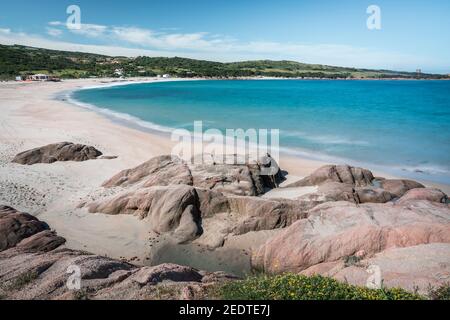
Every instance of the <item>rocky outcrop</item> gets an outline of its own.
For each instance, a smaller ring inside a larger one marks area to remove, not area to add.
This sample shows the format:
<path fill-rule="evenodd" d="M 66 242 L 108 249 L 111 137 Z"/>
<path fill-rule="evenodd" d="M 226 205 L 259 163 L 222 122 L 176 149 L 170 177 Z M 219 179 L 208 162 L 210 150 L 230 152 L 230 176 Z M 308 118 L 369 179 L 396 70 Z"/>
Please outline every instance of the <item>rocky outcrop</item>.
<path fill-rule="evenodd" d="M 237 213 L 241 218 L 232 231 L 234 234 L 239 235 L 253 231 L 270 230 L 287 227 L 297 220 L 306 218 L 308 210 L 318 204 L 313 201 L 301 201 L 282 199 L 264 199 L 253 197 L 229 197 L 228 200 L 231 212 Z"/>
<path fill-rule="evenodd" d="M 432 243 L 408 247 L 400 247 L 388 249 L 369 257 L 354 255 L 338 261 L 322 263 L 311 267 L 301 272 L 301 274 L 310 275 L 318 274 L 329 277 L 333 277 L 339 281 L 361 286 L 366 286 L 371 276 L 374 279 L 375 272 L 379 273 L 379 280 L 385 288 L 400 287 L 412 292 L 418 290 L 420 294 L 427 295 L 430 287 L 438 288 L 450 280 L 450 243 Z"/>
<path fill-rule="evenodd" d="M 142 182 L 142 187 L 163 186 L 181 184 L 192 185 L 192 177 L 189 169 L 186 164 L 182 162 L 179 158 L 173 157 L 169 155 L 162 155 L 154 158 L 134 168 L 123 170 L 102 184 L 103 187 L 127 186 Z"/>
<path fill-rule="evenodd" d="M 286 187 L 312 186 L 317 184 L 318 188 L 317 192 L 308 194 L 298 198 L 304 200 L 314 200 L 322 202 L 335 201 L 347 201 L 355 203 L 385 203 L 394 199 L 396 195 L 392 194 L 388 191 L 376 186 L 373 182 L 375 182 L 373 175 L 370 171 L 362 168 L 357 168 L 344 165 L 328 165 L 320 168 L 309 176 L 299 181 L 289 185 Z"/>
<path fill-rule="evenodd" d="M 84 252 L 61 248 L 60 245 L 66 241 L 50 230 L 31 229 L 21 242 L 10 246 L 5 250 L 0 248 L 0 296 L 4 299 L 120 299 L 124 300 L 135 299 L 195 299 L 204 294 L 208 286 L 221 281 L 237 278 L 233 276 L 222 272 L 210 272 L 200 271 L 193 268 L 172 264 L 165 264 L 149 267 L 139 267 L 120 261 Z M 69 285 L 76 284 L 72 281 L 76 271 L 80 270 L 80 289 Z M 19 214 L 13 209 L 2 210 L 2 215 L 15 215 Z M 9 234 L 15 233 L 15 227 L 12 225 L 1 230 Z M 46 224 L 36 219 L 39 223 Z"/>
<path fill-rule="evenodd" d="M 278 183 L 283 179 L 279 168 L 273 172 L 266 170 L 274 160 L 269 157 L 265 157 L 258 163 L 247 163 L 241 164 L 237 161 L 233 162 L 216 162 L 207 157 L 205 161 L 194 161 L 189 164 L 174 156 L 166 155 L 156 157 L 134 168 L 121 171 L 110 179 L 104 182 L 102 186 L 107 188 L 119 186 L 125 187 L 132 186 L 138 187 L 163 186 L 175 184 L 184 184 L 194 186 L 198 188 L 229 194 L 253 196 L 262 194 L 268 189 L 277 187 Z M 266 171 L 273 174 L 266 176 Z"/>
<path fill-rule="evenodd" d="M 449 200 L 448 199 L 447 195 L 440 190 L 439 189 L 429 188 L 417 188 L 415 189 L 411 189 L 404 194 L 398 201 L 399 203 L 403 203 L 407 202 L 411 200 L 426 200 L 434 202 L 445 203 Z"/>
<path fill-rule="evenodd" d="M 24 239 L 42 231 L 49 230 L 49 226 L 45 223 L 40 221 L 30 214 L 20 212 L 10 207 L 4 206 L 0 206 L 0 251 L 13 247 Z"/>
<path fill-rule="evenodd" d="M 447 205 L 425 201 L 410 201 L 403 204 L 362 204 L 358 205 L 348 202 L 329 202 L 318 206 L 309 211 L 309 217 L 296 222 L 271 239 L 253 254 L 252 263 L 255 268 L 266 272 L 277 273 L 289 271 L 299 272 L 318 264 L 337 261 L 360 252 L 367 256 L 395 247 L 406 247 L 432 243 L 450 243 L 450 211 Z"/>
<path fill-rule="evenodd" d="M 12 162 L 24 165 L 31 165 L 39 163 L 53 163 L 59 161 L 84 161 L 97 158 L 103 154 L 94 147 L 80 144 L 76 144 L 68 142 L 63 142 L 61 143 L 52 144 L 22 152 L 16 155 Z"/>
<path fill-rule="evenodd" d="M 347 165 L 327 165 L 320 168 L 313 173 L 309 176 L 299 181 L 292 184 L 285 186 L 288 187 L 310 186 L 319 185 L 328 182 L 334 182 L 343 183 L 358 187 L 371 185 L 374 178 L 372 172 L 366 169 L 356 167 L 352 167 Z"/>
<path fill-rule="evenodd" d="M 201 228 L 199 224 L 200 216 L 200 205 L 198 196 L 195 188 L 187 185 L 173 185 L 169 186 L 158 186 L 122 193 L 115 197 L 98 202 L 93 203 L 88 206 L 89 212 L 95 213 L 96 212 L 114 215 L 119 214 L 132 214 L 148 221 L 152 230 L 158 233 L 162 233 L 173 232 L 176 239 L 180 242 L 185 242 L 194 239 L 201 234 Z"/>
<path fill-rule="evenodd" d="M 408 191 L 412 189 L 419 188 L 424 188 L 424 186 L 416 181 L 400 179 L 385 179 L 380 181 L 380 187 L 386 191 L 392 194 L 396 197 L 401 197 Z"/>

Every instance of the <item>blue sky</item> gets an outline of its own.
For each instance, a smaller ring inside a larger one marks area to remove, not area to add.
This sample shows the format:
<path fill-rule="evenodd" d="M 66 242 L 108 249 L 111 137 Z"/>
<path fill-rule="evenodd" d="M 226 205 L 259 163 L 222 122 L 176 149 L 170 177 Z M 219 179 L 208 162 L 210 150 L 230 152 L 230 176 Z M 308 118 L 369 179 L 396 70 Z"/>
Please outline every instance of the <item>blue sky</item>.
<path fill-rule="evenodd" d="M 424 72 L 450 73 L 450 0 L 423 1 L 413 0 L 342 0 L 338 1 L 266 0 L 184 0 L 149 0 L 143 1 L 71 0 L 5 1 L 0 4 L 0 43 L 5 44 L 15 43 L 56 49 L 84 51 L 115 55 L 181 56 L 219 61 L 232 61 L 256 59 L 286 59 L 310 63 L 373 68 L 385 68 L 401 70 L 415 70 L 420 67 Z M 67 17 L 66 8 L 73 3 L 81 8 L 81 30 L 69 30 L 66 26 Z M 381 10 L 381 30 L 369 30 L 365 24 L 369 14 L 365 11 L 369 5 L 378 5 Z"/>

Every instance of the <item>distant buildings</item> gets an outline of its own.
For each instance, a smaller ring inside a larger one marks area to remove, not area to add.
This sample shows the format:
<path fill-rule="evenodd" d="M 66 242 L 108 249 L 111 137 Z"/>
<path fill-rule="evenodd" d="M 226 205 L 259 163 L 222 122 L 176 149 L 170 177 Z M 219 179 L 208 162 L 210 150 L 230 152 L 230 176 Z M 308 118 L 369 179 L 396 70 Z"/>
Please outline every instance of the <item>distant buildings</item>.
<path fill-rule="evenodd" d="M 47 81 L 58 82 L 62 80 L 59 77 L 51 76 L 50 76 L 46 74 L 34 74 L 32 75 L 27 75 L 25 78 L 21 76 L 16 76 L 15 80 L 18 81 Z"/>
<path fill-rule="evenodd" d="M 35 81 L 49 81 L 50 77 L 48 75 L 44 74 L 33 74 L 35 75 L 31 75 L 27 77 L 28 80 Z"/>
<path fill-rule="evenodd" d="M 115 69 L 114 74 L 117 76 L 122 77 L 123 75 L 123 69 Z"/>

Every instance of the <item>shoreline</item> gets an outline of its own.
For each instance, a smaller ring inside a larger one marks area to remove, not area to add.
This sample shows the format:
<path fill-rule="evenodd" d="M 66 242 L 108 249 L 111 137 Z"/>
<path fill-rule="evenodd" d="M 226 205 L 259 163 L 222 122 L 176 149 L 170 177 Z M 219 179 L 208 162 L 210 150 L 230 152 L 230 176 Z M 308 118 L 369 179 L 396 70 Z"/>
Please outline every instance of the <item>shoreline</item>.
<path fill-rule="evenodd" d="M 121 125 L 94 111 L 73 106 L 69 102 L 53 99 L 60 92 L 74 90 L 94 85 L 103 85 L 102 81 L 113 81 L 114 79 L 92 79 L 88 80 L 74 80 L 55 83 L 0 84 L 0 143 L 0 204 L 8 205 L 32 214 L 51 225 L 60 235 L 67 239 L 67 248 L 82 250 L 119 259 L 132 259 L 138 256 L 132 263 L 145 264 L 149 254 L 148 238 L 155 235 L 149 234 L 147 225 L 134 216 L 123 215 L 115 216 L 100 214 L 91 214 L 76 207 L 83 201 L 91 201 L 105 195 L 100 185 L 121 170 L 134 167 L 156 156 L 170 153 L 172 142 L 166 137 Z M 25 166 L 11 163 L 12 158 L 18 153 L 25 150 L 64 141 L 91 145 L 102 151 L 105 156 L 119 156 L 112 160 L 101 159 L 82 162 L 57 162 L 50 165 L 44 164 Z M 302 177 L 308 175 L 327 162 L 281 156 L 280 167 L 294 177 Z M 184 259 L 195 256 L 193 267 L 201 268 L 212 263 L 193 246 L 185 248 L 189 251 L 168 251 L 167 247 L 162 247 L 155 255 L 154 261 L 164 262 L 173 258 Z M 217 251 L 218 256 L 222 254 L 230 259 L 237 259 L 235 265 L 248 267 L 248 262 L 238 252 L 244 242 L 255 247 L 259 246 L 262 239 L 249 236 L 229 240 L 227 248 Z M 425 183 L 426 185 L 436 187 L 449 194 L 450 186 Z M 375 171 L 376 176 L 383 175 L 388 178 L 392 176 Z M 156 80 L 148 77 L 149 82 Z"/>
<path fill-rule="evenodd" d="M 324 164 L 347 164 L 358 167 L 368 168 L 379 176 L 391 178 L 398 178 L 409 179 L 419 181 L 426 185 L 440 188 L 450 191 L 450 183 L 438 180 L 439 174 L 424 173 L 421 168 L 407 167 L 398 165 L 394 166 L 384 165 L 380 165 L 366 161 L 355 160 L 350 158 L 341 157 L 318 152 L 313 152 L 309 150 L 298 147 L 286 147 L 280 146 L 279 151 L 280 159 L 288 160 L 288 164 L 295 161 L 309 161 L 313 162 L 315 166 L 313 170 Z M 130 81 L 124 80 L 93 86 L 88 86 L 78 89 L 70 90 L 66 95 L 68 102 L 79 108 L 85 108 L 106 117 L 108 119 L 117 124 L 162 137 L 170 140 L 170 133 L 176 129 L 138 118 L 132 115 L 123 112 L 119 112 L 80 101 L 73 98 L 73 93 L 77 91 L 102 88 L 148 83 L 182 81 L 201 81 L 210 79 L 198 78 L 186 78 L 158 79 L 144 80 L 142 81 L 134 79 Z M 289 171 L 294 175 L 306 176 L 311 172 L 304 171 L 298 172 L 296 168 Z M 239 80 L 271 80 L 273 79 L 284 80 L 284 78 L 247 78 Z M 386 80 L 384 79 L 374 79 L 377 80 Z"/>
<path fill-rule="evenodd" d="M 114 115 L 102 112 L 102 108 L 92 105 L 93 109 L 82 106 L 82 102 L 77 101 L 70 96 L 76 91 L 118 86 L 123 86 L 136 84 L 179 81 L 202 81 L 210 79 L 198 78 L 177 78 L 165 79 L 150 77 L 149 78 L 137 77 L 124 80 L 118 80 L 115 78 L 104 78 L 82 79 L 66 80 L 60 83 L 68 83 L 68 90 L 52 90 L 50 99 L 61 102 L 73 108 L 85 110 L 94 113 L 112 124 L 122 128 L 127 128 L 148 135 L 149 140 L 153 139 L 158 141 L 158 145 L 164 144 L 163 140 L 170 145 L 174 144 L 168 135 L 169 131 L 173 129 L 143 120 L 137 118 L 132 120 L 122 119 Z M 308 175 L 313 171 L 323 165 L 333 163 L 349 163 L 350 165 L 366 167 L 374 172 L 378 176 L 382 176 L 388 178 L 395 178 L 412 179 L 420 182 L 427 186 L 436 187 L 442 189 L 445 193 L 450 193 L 450 184 L 439 182 L 431 181 L 425 178 L 417 177 L 410 177 L 401 174 L 402 168 L 396 168 L 396 173 L 384 171 L 385 167 L 374 164 L 323 154 L 312 154 L 307 150 L 280 147 L 280 166 L 293 175 L 302 177 Z M 235 80 L 269 80 L 278 79 L 282 80 L 285 78 L 244 78 Z M 421 80 L 423 79 L 349 79 L 352 80 Z M 133 123 L 136 119 L 140 122 L 147 122 L 155 127 L 149 127 Z M 15 84 L 23 84 L 27 85 L 40 84 L 35 82 L 23 82 Z M 340 79 L 299 79 L 302 80 L 342 80 Z M 166 153 L 169 153 L 170 147 L 166 147 Z M 73 101 L 66 100 L 66 98 L 73 99 Z M 134 117 L 124 113 L 123 115 Z M 61 99 L 62 94 L 65 98 Z"/>

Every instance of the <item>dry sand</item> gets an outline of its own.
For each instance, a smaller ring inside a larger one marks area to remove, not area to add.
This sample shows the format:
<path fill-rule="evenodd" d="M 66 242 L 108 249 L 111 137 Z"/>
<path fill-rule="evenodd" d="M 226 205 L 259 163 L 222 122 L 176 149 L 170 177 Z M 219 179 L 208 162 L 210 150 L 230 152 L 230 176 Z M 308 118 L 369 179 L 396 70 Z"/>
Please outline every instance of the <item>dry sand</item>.
<path fill-rule="evenodd" d="M 265 233 L 249 234 L 228 239 L 225 247 L 215 251 L 207 250 L 198 243 L 181 247 L 172 245 L 168 240 L 151 233 L 146 223 L 133 216 L 111 216 L 100 214 L 90 214 L 84 209 L 75 208 L 80 202 L 101 197 L 111 191 L 100 188 L 102 182 L 123 169 L 135 166 L 155 156 L 169 153 L 173 144 L 167 137 L 142 131 L 121 125 L 90 110 L 75 106 L 55 98 L 58 93 L 88 86 L 102 85 L 114 80 L 110 79 L 67 80 L 59 83 L 0 83 L 0 204 L 8 205 L 35 215 L 46 222 L 67 240 L 67 246 L 74 249 L 80 249 L 116 258 L 125 258 L 139 264 L 166 262 L 178 262 L 209 270 L 220 269 L 241 274 L 247 272 L 249 267 L 249 249 L 260 245 L 266 237 Z M 24 166 L 10 163 L 12 159 L 18 152 L 48 144 L 64 141 L 93 145 L 105 154 L 119 157 L 112 160 L 94 160 L 82 162 L 62 162 Z M 292 181 L 299 177 L 306 176 L 323 164 L 319 161 L 282 157 L 279 165 L 289 172 Z M 306 191 L 287 189 L 283 191 L 277 190 L 270 196 L 291 198 Z M 449 186 L 438 186 L 449 194 Z M 156 79 L 144 79 L 150 82 Z"/>

